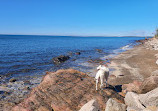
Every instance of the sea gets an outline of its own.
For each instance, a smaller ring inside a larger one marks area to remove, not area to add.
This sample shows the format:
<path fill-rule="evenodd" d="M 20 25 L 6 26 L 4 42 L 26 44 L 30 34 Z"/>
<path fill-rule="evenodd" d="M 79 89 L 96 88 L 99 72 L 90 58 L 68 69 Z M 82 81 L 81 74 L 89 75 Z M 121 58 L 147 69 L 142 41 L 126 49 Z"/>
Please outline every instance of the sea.
<path fill-rule="evenodd" d="M 91 69 L 92 69 L 96 68 L 89 62 L 87 61 L 100 59 L 103 60 L 108 60 L 109 58 L 133 47 L 133 46 L 139 44 L 135 41 L 138 40 L 144 39 L 144 37 L 90 37 L 68 36 L 50 36 L 28 35 L 0 35 L 0 83 L 4 82 L 9 81 L 10 78 L 16 78 L 19 80 L 28 80 L 36 76 L 40 77 L 44 75 L 46 71 L 55 71 L 59 69 L 64 69 L 71 68 L 79 70 L 85 72 L 89 72 L 93 73 Z M 54 64 L 52 58 L 56 57 L 62 55 L 70 56 L 70 59 L 60 64 Z M 76 52 L 80 52 L 80 55 L 75 54 Z"/>

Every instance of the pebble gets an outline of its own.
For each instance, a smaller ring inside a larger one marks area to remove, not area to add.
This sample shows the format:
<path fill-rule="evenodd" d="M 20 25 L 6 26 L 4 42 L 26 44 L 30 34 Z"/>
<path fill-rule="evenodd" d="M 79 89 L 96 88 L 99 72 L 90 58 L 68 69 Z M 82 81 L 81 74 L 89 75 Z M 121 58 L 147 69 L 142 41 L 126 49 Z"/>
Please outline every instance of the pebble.
<path fill-rule="evenodd" d="M 9 81 L 9 82 L 13 82 L 17 81 L 17 79 L 13 78 L 12 77 Z"/>

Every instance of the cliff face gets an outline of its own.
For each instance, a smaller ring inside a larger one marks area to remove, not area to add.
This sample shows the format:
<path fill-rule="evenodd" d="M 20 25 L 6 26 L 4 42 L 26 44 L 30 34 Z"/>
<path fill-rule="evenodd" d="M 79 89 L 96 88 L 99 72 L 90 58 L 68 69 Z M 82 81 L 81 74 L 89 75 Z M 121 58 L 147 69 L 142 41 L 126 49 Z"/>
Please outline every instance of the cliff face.
<path fill-rule="evenodd" d="M 25 100 L 21 103 L 12 108 L 12 111 L 61 111 L 76 111 L 80 109 L 83 105 L 92 99 L 94 99 L 98 100 L 101 109 L 104 110 L 105 106 L 106 103 L 109 98 L 115 98 L 123 102 L 123 98 L 114 91 L 110 89 L 106 89 L 98 91 L 95 90 L 95 83 L 94 78 L 87 76 L 87 74 L 78 71 L 73 69 L 68 69 L 66 70 L 59 70 L 56 72 L 49 72 L 44 76 L 42 81 L 38 86 L 34 88 Z"/>

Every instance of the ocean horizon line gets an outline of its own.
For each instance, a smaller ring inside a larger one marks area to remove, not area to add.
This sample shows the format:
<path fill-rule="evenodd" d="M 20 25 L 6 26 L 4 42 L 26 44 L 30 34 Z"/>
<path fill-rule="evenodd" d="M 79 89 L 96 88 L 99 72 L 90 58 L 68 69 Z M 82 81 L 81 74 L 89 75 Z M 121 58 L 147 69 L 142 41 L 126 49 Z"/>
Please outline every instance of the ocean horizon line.
<path fill-rule="evenodd" d="M 121 36 L 98 36 L 100 35 L 96 36 L 97 35 L 93 36 L 90 36 L 92 35 L 88 36 L 76 35 L 45 35 L 31 34 L 0 34 L 0 36 L 43 36 L 56 37 L 154 37 L 152 36 L 135 36 L 129 35 L 125 36 L 127 35 Z"/>

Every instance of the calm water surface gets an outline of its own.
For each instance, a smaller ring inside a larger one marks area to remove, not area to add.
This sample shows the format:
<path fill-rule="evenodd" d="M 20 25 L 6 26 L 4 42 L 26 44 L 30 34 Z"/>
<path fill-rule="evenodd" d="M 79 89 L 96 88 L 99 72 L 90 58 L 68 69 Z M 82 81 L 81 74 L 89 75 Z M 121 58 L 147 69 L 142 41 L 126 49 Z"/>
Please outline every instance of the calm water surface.
<path fill-rule="evenodd" d="M 88 60 L 93 59 L 100 58 L 110 54 L 117 51 L 122 51 L 124 50 L 120 50 L 120 48 L 129 44 L 131 44 L 127 47 L 131 47 L 134 43 L 135 45 L 135 40 L 145 39 L 141 37 L 75 37 L 69 36 L 65 37 L 59 36 L 35 36 L 13 35 L 0 35 L 0 74 L 1 78 L 6 78 L 2 81 L 6 81 L 12 77 L 21 78 L 21 79 L 38 75 L 43 75 L 45 71 L 54 71 L 58 69 L 65 68 L 73 68 L 86 72 L 86 69 L 88 69 L 88 65 L 85 70 L 85 65 Z M 54 65 L 52 61 L 52 58 L 60 55 L 68 55 L 69 53 L 70 52 L 81 52 L 81 55 L 74 55 L 67 61 L 59 65 Z M 102 53 L 98 53 L 95 49 L 100 49 L 104 51 Z"/>

